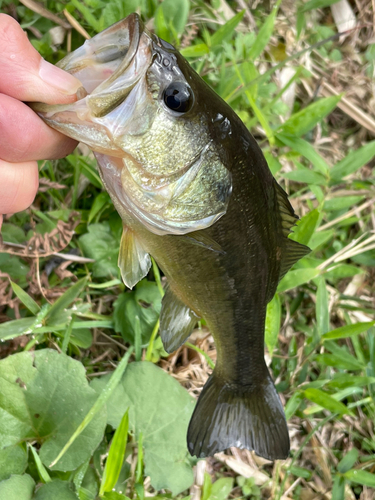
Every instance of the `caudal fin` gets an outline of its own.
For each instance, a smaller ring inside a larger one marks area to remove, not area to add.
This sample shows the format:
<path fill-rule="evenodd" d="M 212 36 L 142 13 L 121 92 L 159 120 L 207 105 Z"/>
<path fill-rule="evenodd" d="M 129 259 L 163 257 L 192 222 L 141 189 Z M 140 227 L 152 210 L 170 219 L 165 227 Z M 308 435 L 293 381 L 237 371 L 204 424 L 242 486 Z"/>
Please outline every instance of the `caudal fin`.
<path fill-rule="evenodd" d="M 288 458 L 290 446 L 288 430 L 282 405 L 271 378 L 268 372 L 261 384 L 247 385 L 225 384 L 214 372 L 206 384 L 200 396 L 189 425 L 187 440 L 189 451 L 192 456 L 202 457 L 211 456 L 232 446 L 252 450 L 258 455 L 271 460 Z"/>

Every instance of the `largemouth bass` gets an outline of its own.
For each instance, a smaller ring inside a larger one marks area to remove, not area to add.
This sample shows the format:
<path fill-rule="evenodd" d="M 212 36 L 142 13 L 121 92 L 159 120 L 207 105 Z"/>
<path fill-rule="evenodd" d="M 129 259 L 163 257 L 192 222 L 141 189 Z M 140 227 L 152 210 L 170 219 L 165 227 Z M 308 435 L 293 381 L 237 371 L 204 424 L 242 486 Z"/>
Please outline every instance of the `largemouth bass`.
<path fill-rule="evenodd" d="M 189 425 L 187 440 L 190 453 L 199 457 L 208 456 L 233 446 L 253 450 L 259 455 L 272 460 L 286 458 L 289 452 L 289 436 L 283 409 L 264 360 L 264 329 L 267 303 L 272 299 L 280 279 L 310 249 L 289 239 L 288 235 L 297 218 L 286 194 L 272 176 L 260 148 L 236 114 L 196 73 L 174 47 L 148 31 L 135 13 L 92 38 L 60 62 L 59 66 L 79 78 L 88 94 L 74 104 L 53 106 L 38 103 L 32 106 L 50 126 L 88 145 L 95 153 L 103 183 L 123 221 L 124 229 L 120 247 L 119 264 L 124 282 L 130 288 L 146 275 L 150 268 L 152 255 L 168 279 L 168 287 L 162 302 L 160 333 L 166 351 L 172 352 L 186 341 L 199 318 L 204 318 L 214 338 L 217 350 L 217 365 L 202 391 Z"/>

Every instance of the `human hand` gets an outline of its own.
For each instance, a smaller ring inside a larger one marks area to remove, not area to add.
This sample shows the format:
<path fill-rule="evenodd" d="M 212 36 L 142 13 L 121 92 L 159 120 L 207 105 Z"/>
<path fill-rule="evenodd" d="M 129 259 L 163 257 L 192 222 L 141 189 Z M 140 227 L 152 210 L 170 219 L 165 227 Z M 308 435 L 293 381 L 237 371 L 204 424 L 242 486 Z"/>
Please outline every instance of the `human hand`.
<path fill-rule="evenodd" d="M 29 102 L 36 101 L 52 104 L 65 104 L 77 101 L 77 91 L 82 85 L 79 80 L 62 70 L 45 61 L 30 43 L 19 24 L 12 17 L 0 13 L 0 66 L 1 70 L 0 85 L 0 230 L 2 221 L 2 214 L 9 214 L 24 210 L 33 202 L 38 188 L 38 168 L 36 160 L 61 158 L 72 152 L 77 143 L 47 126 L 23 101 Z"/>

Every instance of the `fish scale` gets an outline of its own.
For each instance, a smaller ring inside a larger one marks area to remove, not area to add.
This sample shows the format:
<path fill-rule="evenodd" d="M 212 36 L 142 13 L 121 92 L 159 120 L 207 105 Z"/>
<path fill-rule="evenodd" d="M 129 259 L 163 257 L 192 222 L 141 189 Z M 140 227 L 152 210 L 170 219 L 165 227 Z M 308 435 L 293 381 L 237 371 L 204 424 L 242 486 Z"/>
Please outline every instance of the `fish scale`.
<path fill-rule="evenodd" d="M 295 262 L 309 252 L 308 248 L 287 238 L 296 217 L 285 193 L 272 176 L 259 146 L 236 114 L 194 71 L 176 49 L 145 29 L 139 17 L 133 13 L 128 18 L 100 33 L 60 63 L 61 67 L 78 77 L 89 95 L 73 105 L 57 106 L 33 104 L 33 108 L 50 126 L 89 145 L 95 153 L 103 183 L 123 221 L 124 231 L 120 247 L 119 265 L 124 282 L 130 288 L 146 275 L 150 268 L 152 255 L 167 278 L 168 284 L 162 303 L 160 333 L 165 349 L 170 353 L 186 341 L 200 316 L 204 318 L 216 344 L 217 363 L 202 391 L 189 424 L 187 442 L 190 453 L 201 458 L 232 447 L 247 448 L 268 459 L 286 458 L 289 453 L 289 437 L 283 409 L 264 360 L 264 333 L 267 303 L 272 299 L 281 278 Z M 105 80 L 106 69 L 110 70 L 110 77 Z"/>

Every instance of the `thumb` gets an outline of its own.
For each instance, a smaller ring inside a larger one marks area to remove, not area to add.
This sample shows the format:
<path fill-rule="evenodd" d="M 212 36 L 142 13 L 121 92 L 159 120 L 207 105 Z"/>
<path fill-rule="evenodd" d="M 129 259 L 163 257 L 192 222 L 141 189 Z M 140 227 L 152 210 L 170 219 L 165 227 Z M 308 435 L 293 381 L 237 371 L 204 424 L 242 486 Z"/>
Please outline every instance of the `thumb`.
<path fill-rule="evenodd" d="M 0 13 L 0 65 L 1 71 L 0 92 L 22 101 L 40 101 L 50 104 L 61 104 L 73 102 L 77 99 L 76 93 L 82 86 L 80 81 L 68 73 L 44 60 L 28 40 L 26 35 L 18 23 L 12 17 Z"/>

